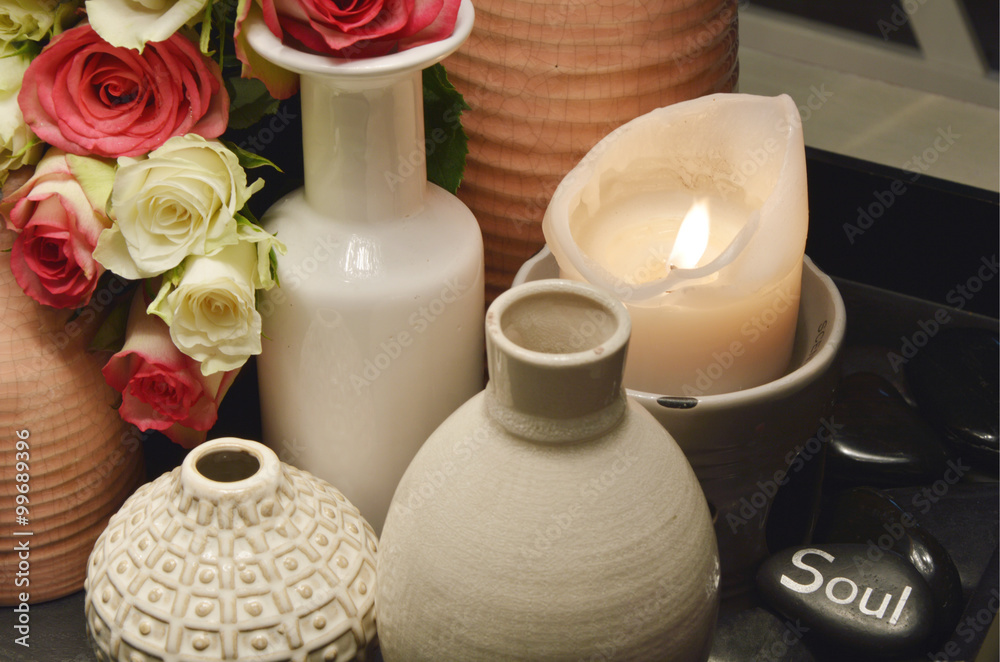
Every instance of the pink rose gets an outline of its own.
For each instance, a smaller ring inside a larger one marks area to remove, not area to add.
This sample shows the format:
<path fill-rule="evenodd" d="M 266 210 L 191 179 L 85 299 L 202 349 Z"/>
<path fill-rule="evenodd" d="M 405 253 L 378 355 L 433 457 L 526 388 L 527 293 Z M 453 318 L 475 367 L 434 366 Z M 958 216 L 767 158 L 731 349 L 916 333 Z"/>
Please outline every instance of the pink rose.
<path fill-rule="evenodd" d="M 29 179 L 0 201 L 0 212 L 8 228 L 18 233 L 11 251 L 11 268 L 15 279 L 28 296 L 45 305 L 57 308 L 76 308 L 87 304 L 104 269 L 92 256 L 100 233 L 112 224 L 104 212 L 113 172 L 112 164 L 90 158 L 68 155 L 53 147 L 45 155 Z M 100 184 L 101 177 L 108 178 L 104 185 Z M 86 191 L 80 180 L 88 182 Z"/>
<path fill-rule="evenodd" d="M 180 352 L 171 341 L 167 325 L 158 317 L 146 313 L 141 288 L 132 302 L 124 348 L 109 359 L 102 371 L 107 383 L 123 394 L 119 413 L 122 419 L 144 430 L 158 430 L 183 447 L 192 448 L 205 440 L 208 431 L 217 421 L 218 407 L 239 371 L 218 372 L 208 376 L 202 375 L 199 363 Z"/>
<path fill-rule="evenodd" d="M 339 0 L 260 0 L 265 21 L 276 37 L 283 38 L 283 31 L 308 48 L 322 54 L 346 58 L 360 58 L 388 54 L 446 38 L 452 34 L 461 0 L 354 0 L 350 2 Z"/>
<path fill-rule="evenodd" d="M 227 127 L 229 100 L 222 83 L 220 67 L 201 53 L 196 45 L 177 32 L 165 41 L 148 43 L 142 52 L 112 46 L 102 40 L 89 24 L 83 24 L 56 36 L 28 67 L 18 99 L 25 121 L 39 138 L 70 153 L 113 157 L 142 155 L 158 147 L 172 136 L 195 133 L 211 139 L 220 136 Z"/>

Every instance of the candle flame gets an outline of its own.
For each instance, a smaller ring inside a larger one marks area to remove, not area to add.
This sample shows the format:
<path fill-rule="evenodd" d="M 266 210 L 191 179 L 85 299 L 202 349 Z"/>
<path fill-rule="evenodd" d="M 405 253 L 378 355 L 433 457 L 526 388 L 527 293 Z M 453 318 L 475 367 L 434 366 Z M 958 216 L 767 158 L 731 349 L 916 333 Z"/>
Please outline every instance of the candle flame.
<path fill-rule="evenodd" d="M 706 251 L 709 239 L 709 227 L 708 204 L 706 200 L 700 199 L 695 201 L 687 213 L 680 227 L 669 258 L 669 263 L 671 267 L 690 269 L 695 267 Z"/>

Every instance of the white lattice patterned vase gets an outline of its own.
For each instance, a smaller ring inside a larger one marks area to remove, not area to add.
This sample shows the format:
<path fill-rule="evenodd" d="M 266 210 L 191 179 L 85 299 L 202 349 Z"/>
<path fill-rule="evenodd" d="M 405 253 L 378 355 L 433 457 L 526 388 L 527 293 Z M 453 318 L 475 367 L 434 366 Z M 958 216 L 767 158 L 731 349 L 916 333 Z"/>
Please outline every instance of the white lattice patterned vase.
<path fill-rule="evenodd" d="M 180 467 L 143 486 L 120 508 L 98 540 L 89 559 L 85 603 L 88 632 L 98 659 L 120 662 L 246 660 L 257 662 L 321 662 L 368 659 L 376 635 L 374 613 L 376 536 L 371 527 L 338 490 L 318 478 L 279 461 L 273 451 L 256 442 L 232 437 L 207 442 L 190 452 Z"/>

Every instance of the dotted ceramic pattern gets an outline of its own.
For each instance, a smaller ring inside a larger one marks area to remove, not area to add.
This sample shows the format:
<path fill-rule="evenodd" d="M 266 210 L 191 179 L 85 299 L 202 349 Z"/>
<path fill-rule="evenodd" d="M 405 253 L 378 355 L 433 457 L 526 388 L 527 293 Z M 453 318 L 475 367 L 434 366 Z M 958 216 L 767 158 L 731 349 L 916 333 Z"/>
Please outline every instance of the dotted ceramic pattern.
<path fill-rule="evenodd" d="M 193 662 L 215 660 L 315 662 L 337 660 L 365 659 L 365 649 L 375 638 L 374 600 L 376 536 L 369 525 L 339 491 L 307 473 L 284 464 L 277 492 L 254 502 L 236 500 L 218 505 L 187 495 L 180 480 L 181 467 L 140 488 L 115 515 L 93 549 L 88 568 L 86 608 L 87 626 L 99 660 Z"/>

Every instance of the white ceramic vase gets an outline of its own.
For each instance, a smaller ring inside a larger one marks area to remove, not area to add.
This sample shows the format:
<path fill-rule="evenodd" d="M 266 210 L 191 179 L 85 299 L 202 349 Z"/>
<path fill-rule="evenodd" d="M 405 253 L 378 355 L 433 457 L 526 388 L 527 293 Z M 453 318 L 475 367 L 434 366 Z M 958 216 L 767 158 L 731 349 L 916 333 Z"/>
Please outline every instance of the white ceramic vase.
<path fill-rule="evenodd" d="M 275 454 L 260 443 L 234 438 L 223 438 L 204 443 L 190 452 L 180 467 L 141 487 L 115 514 L 93 548 L 87 568 L 85 607 L 88 631 L 98 660 L 120 662 L 200 662 L 212 660 L 256 660 L 262 662 L 309 662 L 367 660 L 375 637 L 374 611 L 376 535 L 354 507 L 337 489 L 309 474 L 280 462 Z"/>
<path fill-rule="evenodd" d="M 397 482 L 422 442 L 454 409 L 482 388 L 484 285 L 482 236 L 473 214 L 457 198 L 426 180 L 421 71 L 455 50 L 470 33 L 475 16 L 469 0 L 461 6 L 454 34 L 445 40 L 381 57 L 349 61 L 308 54 L 283 45 L 259 20 L 248 21 L 247 38 L 263 57 L 301 76 L 305 187 L 281 199 L 261 220 L 287 246 L 289 252 L 279 260 L 280 287 L 269 292 L 261 307 L 266 341 L 258 363 L 264 441 L 284 459 L 338 485 L 379 531 Z"/>
<path fill-rule="evenodd" d="M 428 660 L 704 660 L 708 656 L 718 603 L 719 561 L 709 510 L 691 468 L 677 444 L 646 410 L 626 397 L 621 381 L 631 323 L 621 302 L 587 284 L 554 279 L 525 284 L 498 296 L 487 313 L 486 326 L 490 380 L 485 391 L 472 398 L 434 432 L 411 463 L 395 494 L 384 529 L 378 563 L 379 583 L 377 595 L 380 644 L 386 662 Z"/>

